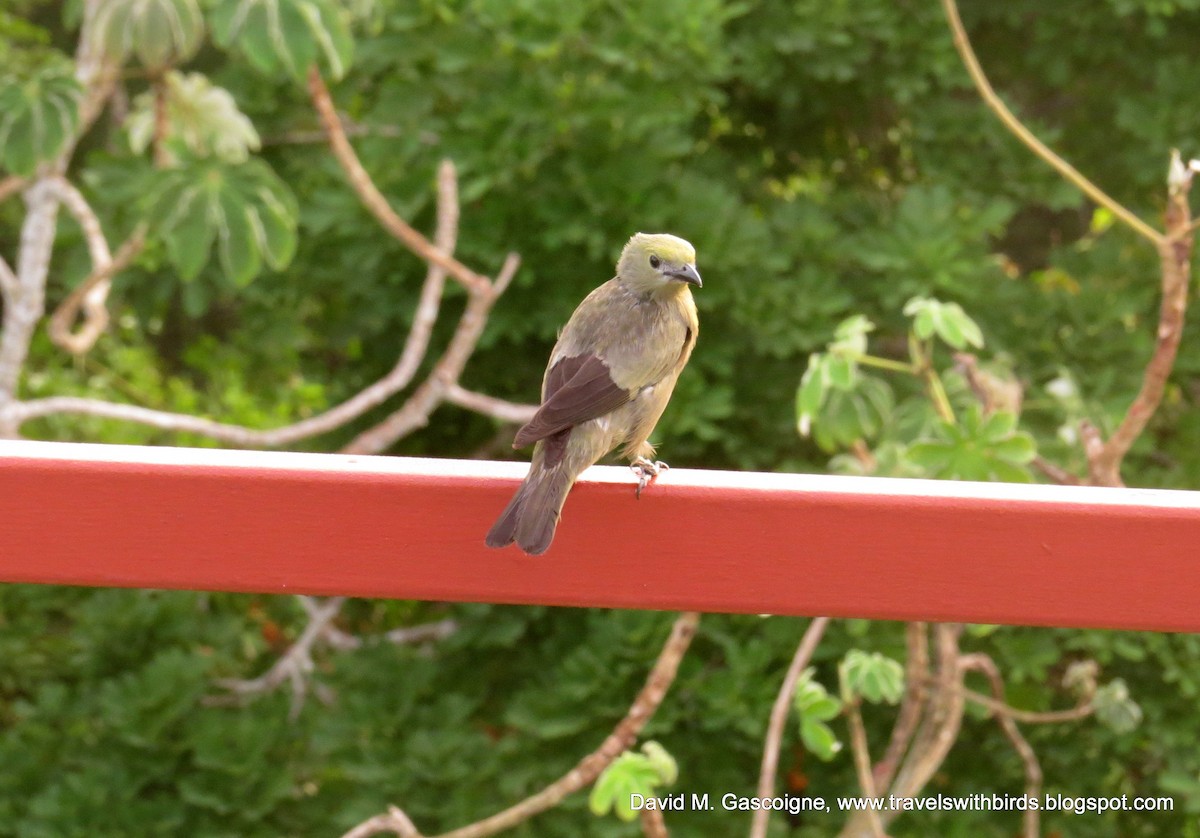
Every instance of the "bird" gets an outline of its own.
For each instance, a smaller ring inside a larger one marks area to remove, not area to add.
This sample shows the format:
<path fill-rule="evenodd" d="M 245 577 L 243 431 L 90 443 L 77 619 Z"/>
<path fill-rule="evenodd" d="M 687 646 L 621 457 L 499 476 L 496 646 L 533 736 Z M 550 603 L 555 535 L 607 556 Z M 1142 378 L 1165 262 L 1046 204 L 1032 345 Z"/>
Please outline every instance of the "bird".
<path fill-rule="evenodd" d="M 486 536 L 487 546 L 500 549 L 515 542 L 527 555 L 540 555 L 550 547 L 568 493 L 582 471 L 619 446 L 638 476 L 637 496 L 667 465 L 653 460 L 654 448 L 648 439 L 668 403 L 679 376 L 691 356 L 700 328 L 691 289 L 703 287 L 692 244 L 674 235 L 637 233 L 623 246 L 614 277 L 594 290 L 580 303 L 560 333 L 544 375 L 541 403 L 531 420 L 518 430 L 512 446 L 517 449 L 535 443 L 529 474 Z"/>

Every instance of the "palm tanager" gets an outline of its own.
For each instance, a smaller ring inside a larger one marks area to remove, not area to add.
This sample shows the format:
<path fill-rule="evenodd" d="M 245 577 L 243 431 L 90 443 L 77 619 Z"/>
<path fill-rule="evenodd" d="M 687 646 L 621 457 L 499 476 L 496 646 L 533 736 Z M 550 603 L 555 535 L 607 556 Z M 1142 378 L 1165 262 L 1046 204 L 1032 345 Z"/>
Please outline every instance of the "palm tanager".
<path fill-rule="evenodd" d="M 555 345 L 543 380 L 541 405 L 531 420 L 516 433 L 514 449 L 536 442 L 528 475 L 485 539 L 488 546 L 498 548 L 514 542 L 529 555 L 539 555 L 550 547 L 567 494 L 583 470 L 620 445 L 639 476 L 638 494 L 665 464 L 653 462 L 654 447 L 647 440 L 669 401 L 677 379 L 689 359 L 698 334 L 698 317 L 690 286 L 702 287 L 691 243 L 672 235 L 638 233 L 625 245 L 617 265 L 616 276 L 589 294 L 573 313 Z"/>

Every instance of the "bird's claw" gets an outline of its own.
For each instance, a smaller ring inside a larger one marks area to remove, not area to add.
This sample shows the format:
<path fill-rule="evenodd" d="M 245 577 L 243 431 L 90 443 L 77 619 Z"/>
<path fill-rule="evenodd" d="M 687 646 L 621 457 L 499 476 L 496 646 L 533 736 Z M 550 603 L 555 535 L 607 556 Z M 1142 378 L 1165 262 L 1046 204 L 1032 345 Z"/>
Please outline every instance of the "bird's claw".
<path fill-rule="evenodd" d="M 637 457 L 630 466 L 631 470 L 638 476 L 638 483 L 635 495 L 639 500 L 642 491 L 654 482 L 660 473 L 671 468 L 667 463 L 659 461 L 652 461 L 644 457 Z"/>

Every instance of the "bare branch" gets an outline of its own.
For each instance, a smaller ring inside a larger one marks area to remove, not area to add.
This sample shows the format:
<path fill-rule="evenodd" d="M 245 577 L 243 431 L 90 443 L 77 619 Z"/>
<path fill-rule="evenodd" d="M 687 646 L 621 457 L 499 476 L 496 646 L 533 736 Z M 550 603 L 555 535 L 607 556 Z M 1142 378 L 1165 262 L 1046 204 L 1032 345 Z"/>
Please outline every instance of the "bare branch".
<path fill-rule="evenodd" d="M 1022 710 L 964 687 L 963 692 L 966 699 L 986 708 L 997 716 L 1005 716 L 1017 721 L 1029 724 L 1054 724 L 1075 721 L 1086 718 L 1094 713 L 1095 709 L 1090 697 L 1084 697 L 1076 707 L 1064 710 L 1052 711 L 1036 711 Z"/>
<path fill-rule="evenodd" d="M 313 64 L 308 75 L 309 93 L 327 136 L 331 148 L 360 199 L 384 227 L 414 253 L 425 261 L 439 266 L 469 290 L 481 291 L 491 285 L 488 278 L 475 272 L 436 246 L 396 214 L 362 165 L 347 138 L 327 87 L 317 67 Z"/>
<path fill-rule="evenodd" d="M 1078 485 L 1082 482 L 1080 478 L 1063 468 L 1039 455 L 1033 459 L 1032 464 L 1036 469 L 1053 482 L 1062 485 Z"/>
<path fill-rule="evenodd" d="M 394 806 L 390 806 L 387 812 L 373 817 L 357 825 L 341 838 L 364 838 L 385 832 L 391 832 L 402 838 L 423 838 L 413 823 L 403 811 Z"/>
<path fill-rule="evenodd" d="M 859 701 L 857 698 L 847 704 L 846 708 L 850 737 L 851 747 L 857 778 L 864 796 L 871 799 L 875 798 L 877 794 L 871 767 L 871 762 L 865 729 L 860 710 Z M 869 807 L 866 811 L 869 834 L 874 838 L 884 838 L 884 829 L 878 813 Z"/>
<path fill-rule="evenodd" d="M 934 627 L 938 667 L 933 689 L 927 694 L 926 711 L 914 742 L 897 772 L 891 793 L 903 797 L 914 797 L 926 784 L 942 763 L 957 738 L 963 712 L 963 698 L 961 688 L 962 673 L 958 661 L 958 637 L 962 626 L 958 624 L 939 624 Z M 896 814 L 885 814 L 885 821 L 890 821 Z"/>
<path fill-rule="evenodd" d="M 427 424 L 431 414 L 444 400 L 449 389 L 457 382 L 481 335 L 491 309 L 502 289 L 501 280 L 512 272 L 505 270 L 498 277 L 495 284 L 478 291 L 472 290 L 451 341 L 427 378 L 413 393 L 404 405 L 382 422 L 362 433 L 342 449 L 344 453 L 363 454 L 379 453 L 407 434 Z M 515 260 L 511 256 L 505 268 Z"/>
<path fill-rule="evenodd" d="M 525 423 L 531 419 L 538 409 L 536 405 L 517 404 L 482 394 L 467 390 L 457 384 L 452 384 L 445 389 L 444 398 L 448 402 L 506 422 Z"/>
<path fill-rule="evenodd" d="M 626 714 L 600 746 L 559 779 L 537 793 L 504 811 L 480 821 L 444 834 L 437 838 L 484 838 L 510 828 L 556 805 L 569 795 L 590 785 L 609 764 L 630 747 L 663 700 L 675 677 L 680 663 L 695 634 L 700 615 L 690 611 L 679 615 L 665 644 L 643 687 Z M 386 822 L 374 817 L 348 832 L 342 838 L 363 838 L 387 830 L 411 838 L 422 838 L 417 831 L 401 832 L 395 819 Z"/>
<path fill-rule="evenodd" d="M 640 824 L 644 838 L 669 838 L 669 833 L 667 829 L 662 811 L 655 809 L 642 809 L 640 816 Z"/>
<path fill-rule="evenodd" d="M 152 145 L 154 165 L 161 170 L 170 166 L 172 161 L 171 156 L 166 144 L 170 135 L 169 96 L 169 89 L 165 74 L 160 72 L 155 75 L 152 82 L 153 104 L 154 104 Z"/>
<path fill-rule="evenodd" d="M 1169 184 L 1166 218 L 1167 236 L 1157 242 L 1160 260 L 1162 296 L 1156 334 L 1155 350 L 1144 371 L 1141 387 L 1117 429 L 1098 452 L 1089 452 L 1089 466 L 1092 482 L 1098 485 L 1121 486 L 1120 468 L 1124 458 L 1159 407 L 1181 342 L 1187 305 L 1194 231 L 1190 230 L 1192 223 L 1188 197 L 1192 178 L 1189 170 L 1182 181 Z M 1174 152 L 1173 163 L 1178 163 L 1178 152 Z"/>
<path fill-rule="evenodd" d="M 324 130 L 292 130 L 260 138 L 262 146 L 285 145 L 323 144 L 328 142 L 328 136 Z M 394 138 L 405 136 L 405 129 L 392 125 L 371 125 L 343 123 L 343 131 L 347 137 L 360 137 L 373 136 Z"/>
<path fill-rule="evenodd" d="M 905 669 L 905 692 L 886 751 L 874 769 L 874 784 L 877 789 L 886 789 L 894 778 L 897 768 L 915 733 L 920 720 L 925 696 L 925 681 L 928 676 L 929 668 L 927 625 L 922 622 L 911 622 L 906 625 L 907 655 Z"/>
<path fill-rule="evenodd" d="M 10 175 L 0 179 L 0 203 L 2 203 L 22 190 L 26 185 L 25 179 L 15 175 Z"/>
<path fill-rule="evenodd" d="M 21 420 L 15 415 L 17 387 L 36 325 L 44 313 L 45 286 L 56 229 L 59 199 L 51 180 L 43 178 L 36 181 L 25 190 L 26 211 L 21 230 L 16 270 L 17 284 L 6 293 L 0 336 L 0 438 L 16 436 Z"/>
<path fill-rule="evenodd" d="M 0 291 L 6 300 L 18 290 L 19 286 L 19 282 L 17 277 L 12 268 L 4 258 L 0 255 Z"/>
<path fill-rule="evenodd" d="M 244 703 L 272 691 L 285 681 L 290 681 L 293 689 L 289 720 L 297 719 L 302 708 L 308 688 L 308 680 L 314 668 L 312 649 L 321 638 L 326 627 L 338 613 L 347 597 L 330 597 L 310 612 L 310 620 L 300 636 L 266 673 L 254 679 L 223 679 L 216 682 L 219 686 L 229 691 L 232 695 L 209 698 L 207 704 Z"/>
<path fill-rule="evenodd" d="M 144 222 L 139 224 L 108 262 L 102 265 L 94 265 L 92 272 L 60 303 L 48 320 L 48 333 L 55 344 L 75 355 L 86 353 L 91 348 L 107 326 L 109 318 L 106 302 L 112 278 L 131 263 L 144 248 L 147 226 Z M 85 320 L 79 331 L 73 333 L 71 329 L 81 308 L 83 309 Z"/>
<path fill-rule="evenodd" d="M 996 713 L 996 719 L 1022 761 L 1025 775 L 1025 795 L 1035 800 L 1040 796 L 1043 774 L 1035 752 L 1018 728 L 1011 713 Z M 960 664 L 964 670 L 972 669 L 982 672 L 989 680 L 993 695 L 997 702 L 1003 703 L 1004 685 L 998 666 L 989 656 L 980 653 L 961 656 Z M 1039 811 L 1029 806 L 1023 813 L 1023 838 L 1039 838 Z"/>
<path fill-rule="evenodd" d="M 984 73 L 960 19 L 955 0 L 941 0 L 952 33 L 955 45 L 981 97 L 1006 127 L 1039 157 L 1052 166 L 1066 179 L 1140 235 L 1157 245 L 1161 243 L 1164 236 L 1108 195 L 1036 137 L 1008 108 L 996 93 Z"/>
<path fill-rule="evenodd" d="M 829 623 L 829 617 L 817 617 L 810 622 L 794 655 L 772 708 L 765 740 L 757 790 L 759 798 L 773 797 L 781 743 L 792 698 L 801 675 L 809 663 Z M 769 822 L 769 812 L 765 810 L 756 810 L 753 816 L 749 838 L 765 838 Z"/>
<path fill-rule="evenodd" d="M 14 405 L 10 410 L 18 425 L 31 419 L 59 413 L 78 414 L 127 421 L 174 432 L 193 433 L 243 447 L 278 447 L 337 428 L 365 413 L 408 385 L 426 349 L 433 321 L 437 317 L 436 303 L 429 303 L 435 292 L 440 296 L 440 285 L 433 266 L 426 282 L 412 331 L 396 366 L 386 376 L 335 407 L 316 416 L 280 428 L 264 430 L 223 423 L 195 416 L 78 397 L 50 397 Z M 359 437 L 378 440 L 378 452 L 403 435 L 425 424 L 433 410 L 440 404 L 448 387 L 456 382 L 481 335 L 489 311 L 520 263 L 516 255 L 509 255 L 494 285 L 490 284 L 481 292 L 472 294 L 452 340 L 430 376 L 399 411 L 378 428 Z M 455 212 L 441 211 L 439 217 L 441 240 L 450 244 Z M 451 195 L 453 168 L 443 166 L 440 194 Z M 442 205 L 457 207 L 456 200 Z"/>
<path fill-rule="evenodd" d="M 86 241 L 93 266 L 98 267 L 105 265 L 112 261 L 110 249 L 98 217 L 82 193 L 64 177 L 58 176 L 49 181 L 56 195 L 80 226 Z"/>

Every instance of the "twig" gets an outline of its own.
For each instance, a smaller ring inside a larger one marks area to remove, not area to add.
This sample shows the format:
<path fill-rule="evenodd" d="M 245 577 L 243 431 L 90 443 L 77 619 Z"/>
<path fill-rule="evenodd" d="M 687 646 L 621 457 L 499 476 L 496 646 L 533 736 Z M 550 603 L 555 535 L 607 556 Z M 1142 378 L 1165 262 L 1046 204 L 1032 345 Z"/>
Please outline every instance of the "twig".
<path fill-rule="evenodd" d="M 789 666 L 772 708 L 763 750 L 757 794 L 761 799 L 773 796 L 781 743 L 791 702 L 799 679 L 812 657 L 829 623 L 829 617 L 818 617 L 813 619 L 807 628 Z M 765 838 L 769 820 L 769 812 L 765 810 L 756 810 L 753 817 L 749 838 Z"/>
<path fill-rule="evenodd" d="M 289 720 L 293 721 L 297 719 L 302 708 L 309 686 L 309 678 L 314 668 L 312 649 L 321 638 L 326 627 L 337 614 L 345 601 L 345 597 L 329 597 L 311 612 L 309 621 L 300 636 L 266 673 L 254 679 L 222 679 L 217 682 L 218 686 L 228 690 L 231 695 L 206 699 L 207 704 L 244 703 L 273 690 L 285 681 L 290 681 L 292 686 L 292 698 L 289 713 Z"/>
<path fill-rule="evenodd" d="M 1141 387 L 1118 427 L 1099 451 L 1088 450 L 1090 481 L 1098 485 L 1121 486 L 1120 468 L 1122 461 L 1159 407 L 1181 343 L 1187 304 L 1193 234 L 1189 229 L 1192 223 L 1188 199 L 1193 173 L 1185 169 L 1181 181 L 1169 182 L 1168 199 L 1165 217 L 1167 236 L 1157 242 L 1160 260 L 1162 294 L 1154 352 L 1144 371 Z M 1178 152 L 1173 152 L 1173 169 L 1179 163 Z"/>
<path fill-rule="evenodd" d="M 58 306 L 48 320 L 48 334 L 56 345 L 76 355 L 84 354 L 92 347 L 109 322 L 109 317 L 106 302 L 112 278 L 131 263 L 144 248 L 147 225 L 142 221 L 106 263 L 94 266 L 91 272 Z M 78 332 L 71 332 L 72 325 L 82 306 L 85 319 Z"/>
<path fill-rule="evenodd" d="M 416 827 L 404 812 L 397 807 L 391 805 L 386 813 L 375 816 L 357 825 L 341 838 L 366 838 L 384 832 L 391 832 L 402 838 L 422 838 Z"/>
<path fill-rule="evenodd" d="M 0 179 L 0 203 L 5 201 L 22 190 L 26 185 L 26 180 L 16 175 L 10 175 Z"/>
<path fill-rule="evenodd" d="M 527 423 L 537 411 L 537 406 L 514 403 L 464 389 L 459 384 L 455 383 L 445 388 L 444 397 L 447 402 L 506 422 Z"/>
<path fill-rule="evenodd" d="M 0 291 L 6 300 L 18 291 L 19 287 L 19 281 L 12 268 L 2 255 L 0 255 Z"/>
<path fill-rule="evenodd" d="M 892 782 L 899 764 L 915 733 L 920 720 L 925 696 L 925 681 L 928 676 L 929 664 L 927 626 L 924 622 L 911 622 L 906 625 L 906 637 L 907 655 L 905 669 L 905 692 L 888 745 L 883 756 L 874 768 L 874 783 L 876 789 L 886 789 Z"/>
<path fill-rule="evenodd" d="M 913 744 L 897 772 L 891 793 L 903 797 L 914 797 L 925 785 L 942 763 L 957 737 L 963 713 L 962 674 L 958 662 L 958 637 L 962 626 L 958 624 L 939 624 L 934 627 L 938 666 L 933 689 L 927 693 L 926 712 Z M 884 818 L 890 820 L 894 814 Z"/>
<path fill-rule="evenodd" d="M 877 793 L 872 771 L 868 743 L 860 709 L 860 700 L 856 697 L 845 705 L 850 735 L 851 749 L 858 781 L 864 797 L 872 800 L 876 798 Z M 878 812 L 868 807 L 866 811 L 868 827 L 872 838 L 884 838 L 884 830 Z"/>
<path fill-rule="evenodd" d="M 996 712 L 994 716 L 1022 761 L 1025 775 L 1025 793 L 1028 798 L 1037 800 L 1040 795 L 1043 774 L 1035 752 L 1018 728 L 1011 713 Z M 960 657 L 960 665 L 964 670 L 973 669 L 982 673 L 988 678 L 996 702 L 1003 705 L 1004 685 L 998 666 L 988 655 L 976 653 Z M 1039 831 L 1039 811 L 1033 807 L 1026 807 L 1023 816 L 1023 838 L 1037 838 Z"/>
<path fill-rule="evenodd" d="M 347 138 L 333 104 L 331 95 L 317 67 L 313 65 L 309 70 L 308 81 L 310 97 L 317 112 L 333 152 L 363 204 L 390 233 L 426 262 L 438 265 L 469 290 L 483 291 L 491 284 L 486 277 L 475 272 L 436 246 L 396 214 L 362 165 Z"/>
<path fill-rule="evenodd" d="M 520 262 L 515 255 L 510 254 L 494 282 L 481 290 L 471 289 L 467 304 L 449 344 L 428 377 L 413 393 L 406 403 L 382 422 L 360 434 L 341 450 L 346 453 L 361 454 L 374 454 L 382 451 L 404 436 L 427 423 L 430 415 L 443 401 L 447 391 L 459 378 L 481 335 L 491 309 L 499 295 L 507 287 Z"/>
<path fill-rule="evenodd" d="M 291 130 L 278 134 L 262 137 L 261 142 L 262 146 L 321 144 L 328 142 L 328 136 L 324 130 Z M 399 126 L 383 125 L 343 124 L 343 130 L 347 137 L 359 137 L 374 136 L 394 138 L 405 136 L 405 130 Z"/>
<path fill-rule="evenodd" d="M 58 194 L 49 178 L 40 178 L 25 190 L 26 211 L 21 230 L 16 271 L 17 283 L 6 296 L 0 335 L 0 438 L 13 437 L 19 432 L 20 420 L 14 411 L 19 407 L 16 401 L 18 385 L 36 325 L 44 313 L 44 294 L 55 232 L 59 203 Z"/>
<path fill-rule="evenodd" d="M 695 634 L 700 615 L 692 611 L 680 614 L 644 686 L 635 699 L 628 712 L 599 747 L 563 776 L 537 793 L 513 806 L 485 819 L 442 835 L 437 838 L 482 838 L 512 827 L 558 804 L 561 800 L 591 784 L 609 764 L 630 747 L 663 700 L 675 677 L 680 663 Z M 376 819 L 364 822 L 345 834 L 342 838 L 363 838 L 388 829 L 407 838 L 421 838 L 419 831 L 399 832 L 394 819 L 386 825 Z M 383 828 L 366 827 L 375 820 Z"/>
<path fill-rule="evenodd" d="M 1036 469 L 1053 482 L 1062 485 L 1078 485 L 1082 482 L 1080 478 L 1063 468 L 1039 455 L 1033 459 L 1032 464 Z"/>
<path fill-rule="evenodd" d="M 1038 156 L 1051 165 L 1065 178 L 1139 234 L 1157 245 L 1163 240 L 1164 236 L 1108 195 L 1036 137 L 1008 108 L 996 93 L 984 73 L 961 21 L 955 0 L 941 0 L 952 33 L 955 46 L 981 97 L 1007 128 Z"/>
<path fill-rule="evenodd" d="M 170 134 L 170 122 L 168 105 L 169 89 L 165 74 L 157 73 L 152 82 L 154 113 L 153 134 L 152 138 L 153 160 L 156 168 L 165 169 L 171 165 L 171 156 L 166 144 Z"/>
<path fill-rule="evenodd" d="M 169 431 L 192 433 L 243 447 L 279 447 L 341 427 L 375 407 L 409 385 L 426 351 L 439 306 L 445 276 L 439 266 L 431 264 L 425 280 L 413 324 L 398 362 L 388 374 L 340 404 L 320 414 L 292 424 L 265 430 L 218 422 L 201 417 L 80 397 L 51 397 L 12 405 L 9 412 L 17 424 L 51 414 L 79 414 L 132 422 Z M 455 385 L 486 324 L 487 313 L 511 280 L 520 260 L 511 253 L 495 282 L 479 293 L 473 293 L 454 336 L 430 377 L 398 412 L 406 419 L 397 432 L 401 435 L 423 425 L 445 396 L 445 392 Z M 446 161 L 439 170 L 439 200 L 437 241 L 451 252 L 454 246 L 458 219 L 457 191 L 453 166 Z M 497 400 L 486 412 L 501 419 L 506 410 L 523 422 L 521 407 Z M 380 451 L 395 441 L 397 431 L 379 432 Z M 467 402 L 462 406 L 475 409 Z"/>
<path fill-rule="evenodd" d="M 1093 714 L 1095 710 L 1090 697 L 1084 699 L 1074 708 L 1056 711 L 1036 711 L 1022 710 L 964 687 L 962 691 L 966 699 L 987 709 L 996 715 L 1009 717 L 1016 721 L 1031 724 L 1054 724 L 1080 720 Z"/>
<path fill-rule="evenodd" d="M 655 809 L 642 809 L 640 816 L 640 824 L 644 838 L 669 838 L 669 833 L 667 829 L 662 811 Z"/>

